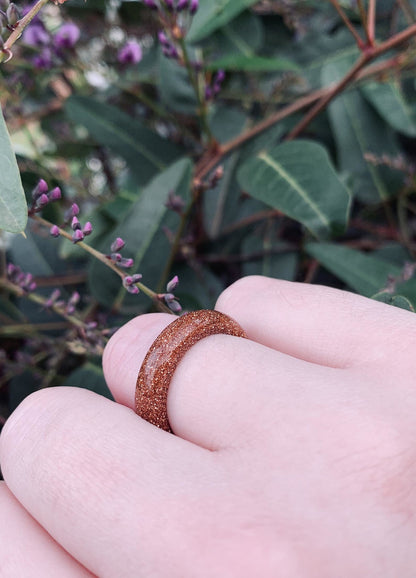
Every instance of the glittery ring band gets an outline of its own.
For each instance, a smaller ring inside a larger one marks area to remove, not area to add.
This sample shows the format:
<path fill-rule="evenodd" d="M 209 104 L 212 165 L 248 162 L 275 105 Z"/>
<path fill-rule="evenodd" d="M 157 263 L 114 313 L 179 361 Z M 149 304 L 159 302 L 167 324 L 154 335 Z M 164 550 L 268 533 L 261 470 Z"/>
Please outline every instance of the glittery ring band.
<path fill-rule="evenodd" d="M 244 331 L 236 321 L 226 315 L 214 310 L 201 310 L 186 314 L 178 318 L 164 329 L 152 344 L 144 359 L 137 378 L 135 400 L 137 414 L 147 421 L 168 432 L 172 432 L 167 415 L 167 396 L 171 379 L 181 359 L 192 346 L 205 337 L 215 334 L 226 334 L 241 337 L 247 337 Z"/>

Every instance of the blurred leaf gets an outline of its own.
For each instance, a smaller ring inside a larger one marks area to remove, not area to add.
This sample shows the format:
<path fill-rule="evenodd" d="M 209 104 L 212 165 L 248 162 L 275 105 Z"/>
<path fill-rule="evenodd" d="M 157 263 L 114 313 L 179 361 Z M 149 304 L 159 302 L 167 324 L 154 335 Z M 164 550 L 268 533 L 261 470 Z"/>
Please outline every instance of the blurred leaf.
<path fill-rule="evenodd" d="M 394 157 L 398 155 L 399 151 L 397 140 L 393 132 L 383 121 L 363 97 L 358 90 L 352 90 L 337 97 L 327 108 L 337 147 L 338 165 L 339 170 L 351 175 L 353 194 L 358 196 L 363 202 L 372 203 L 382 202 L 395 194 L 402 185 L 402 180 L 401 176 L 382 165 L 375 166 L 365 160 L 364 155 L 368 153 L 378 156 L 385 154 Z M 326 64 L 323 69 L 322 76 L 324 84 L 328 85 L 341 79 L 352 63 L 351 58 L 347 58 L 340 62 Z"/>
<path fill-rule="evenodd" d="M 134 259 L 134 268 L 127 271 L 131 273 L 141 273 L 143 277 L 143 283 L 153 289 L 162 272 L 169 254 L 170 245 L 165 233 L 161 228 L 165 215 L 172 213 L 172 217 L 178 222 L 178 215 L 167 209 L 165 204 L 168 198 L 169 192 L 173 191 L 187 202 L 190 192 L 190 184 L 192 164 L 189 159 L 181 159 L 153 179 L 143 191 L 126 216 L 102 243 L 101 250 L 105 253 L 109 252 L 111 242 L 117 237 L 121 237 L 127 243 L 122 252 L 125 257 L 130 257 Z M 137 312 L 144 307 L 147 308 L 149 304 L 148 298 L 141 295 L 131 295 L 122 287 L 120 279 L 113 271 L 94 260 L 89 271 L 89 282 L 92 295 L 101 303 L 112 309 L 116 301 L 118 306 L 125 301 L 127 309 Z"/>
<path fill-rule="evenodd" d="M 195 16 L 190 30 L 187 36 L 188 42 L 193 43 L 197 42 L 201 40 L 236 17 L 247 8 L 254 4 L 259 0 L 200 0 L 198 11 Z"/>
<path fill-rule="evenodd" d="M 72 96 L 66 100 L 66 111 L 70 119 L 75 123 L 85 126 L 98 143 L 109 147 L 126 160 L 127 164 L 137 180 L 138 184 L 143 185 L 156 174 L 167 166 L 179 156 L 180 152 L 177 147 L 142 125 L 139 121 L 129 116 L 117 108 L 99 101 L 93 98 L 80 96 Z"/>
<path fill-rule="evenodd" d="M 248 12 L 244 12 L 223 27 L 217 30 L 203 41 L 204 57 L 209 60 L 240 55 L 249 56 L 253 56 L 262 48 L 264 40 L 264 31 L 261 19 L 252 13 Z"/>
<path fill-rule="evenodd" d="M 243 275 L 259 275 L 291 281 L 295 279 L 298 265 L 299 257 L 298 253 L 282 242 L 278 240 L 278 231 L 274 222 L 261 228 L 261 231 L 251 233 L 245 238 L 242 244 L 242 258 L 247 259 L 243 264 Z"/>
<path fill-rule="evenodd" d="M 300 222 L 318 237 L 325 236 L 339 229 L 345 228 L 348 219 L 350 206 L 350 195 L 333 168 L 325 148 L 315 143 L 302 140 L 295 140 L 278 146 L 268 152 L 264 151 L 245 162 L 238 172 L 238 179 L 242 188 L 255 198 L 281 211 L 288 216 Z"/>
<path fill-rule="evenodd" d="M 90 362 L 86 362 L 83 366 L 72 372 L 66 379 L 63 385 L 77 387 L 89 390 L 107 398 L 114 399 L 105 381 L 102 368 Z"/>
<path fill-rule="evenodd" d="M 416 136 L 416 126 L 415 117 L 412 109 L 406 101 L 399 84 L 396 80 L 384 83 L 378 82 L 370 82 L 365 84 L 361 87 L 361 91 L 367 99 L 374 107 L 386 123 L 396 130 L 410 137 Z"/>
<path fill-rule="evenodd" d="M 404 309 L 410 311 L 414 313 L 415 312 L 415 308 L 411 301 L 407 298 L 402 295 L 392 295 L 383 291 L 372 296 L 373 299 L 378 301 Z"/>
<path fill-rule="evenodd" d="M 350 248 L 328 243 L 308 243 L 305 247 L 306 252 L 311 256 L 318 260 L 321 264 L 333 274 L 359 293 L 365 296 L 370 297 L 380 292 L 387 284 L 389 277 L 397 277 L 401 272 L 400 268 L 392 264 L 372 256 Z"/>
<path fill-rule="evenodd" d="M 19 404 L 29 395 L 37 390 L 39 386 L 39 380 L 35 376 L 33 371 L 26 370 L 12 378 L 8 385 L 9 399 L 9 410 L 10 412 L 14 411 Z"/>
<path fill-rule="evenodd" d="M 26 226 L 28 216 L 27 213 L 28 209 L 24 192 L 15 155 L 12 148 L 7 128 L 1 110 L 0 111 L 0 174 L 2 178 L 0 190 L 0 228 L 9 232 L 16 233 L 22 232 Z"/>
<path fill-rule="evenodd" d="M 180 282 L 175 293 L 179 299 L 184 310 L 213 309 L 220 294 L 224 289 L 224 285 L 220 279 L 206 266 L 199 264 L 197 268 L 192 268 L 186 265 L 179 266 L 174 272 L 178 274 Z"/>
<path fill-rule="evenodd" d="M 162 103 L 169 109 L 184 114 L 191 115 L 195 115 L 197 111 L 197 102 L 195 92 L 190 83 L 187 70 L 172 59 L 167 58 L 160 52 L 160 62 L 158 80 L 158 88 Z"/>
<path fill-rule="evenodd" d="M 300 70 L 296 64 L 288 59 L 280 58 L 269 58 L 253 55 L 243 55 L 237 56 L 231 55 L 219 59 L 210 64 L 207 68 L 215 70 L 222 69 L 228 71 L 266 72 L 279 71 L 285 71 L 290 70 L 295 71 Z"/>

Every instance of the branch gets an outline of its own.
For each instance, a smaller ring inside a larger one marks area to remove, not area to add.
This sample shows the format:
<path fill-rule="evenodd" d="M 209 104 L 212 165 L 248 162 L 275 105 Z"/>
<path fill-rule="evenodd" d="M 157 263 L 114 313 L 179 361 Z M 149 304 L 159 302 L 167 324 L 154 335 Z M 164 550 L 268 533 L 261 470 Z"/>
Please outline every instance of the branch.
<path fill-rule="evenodd" d="M 340 16 L 346 26 L 351 33 L 355 40 L 359 49 L 361 50 L 364 48 L 365 44 L 350 20 L 347 16 L 345 12 L 339 4 L 337 0 L 329 0 L 336 10 Z"/>

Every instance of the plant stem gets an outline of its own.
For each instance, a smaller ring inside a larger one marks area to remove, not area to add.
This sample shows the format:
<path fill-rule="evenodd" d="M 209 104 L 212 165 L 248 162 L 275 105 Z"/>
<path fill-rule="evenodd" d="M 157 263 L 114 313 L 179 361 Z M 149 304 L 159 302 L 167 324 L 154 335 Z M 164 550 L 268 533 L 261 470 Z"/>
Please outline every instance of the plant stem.
<path fill-rule="evenodd" d="M 298 137 L 299 135 L 326 106 L 355 79 L 360 71 L 373 60 L 402 43 L 409 39 L 416 34 L 416 23 L 403 31 L 395 35 L 389 39 L 370 49 L 361 54 L 358 60 L 342 80 L 325 96 L 320 100 L 287 136 L 287 140 L 291 140 Z"/>
<path fill-rule="evenodd" d="M 11 48 L 16 41 L 21 35 L 25 28 L 42 8 L 43 6 L 47 4 L 49 0 L 39 0 L 31 9 L 22 19 L 18 21 L 13 31 L 6 41 L 0 53 L 0 63 L 4 61 L 6 57 L 8 61 L 11 57 Z"/>
<path fill-rule="evenodd" d="M 118 268 L 116 264 L 109 259 L 104 254 L 82 241 L 81 241 L 76 244 L 90 254 L 102 263 L 111 269 L 123 280 L 126 276 L 126 274 Z M 145 285 L 139 282 L 136 284 L 140 291 L 141 291 L 146 295 L 153 300 L 157 300 L 157 293 L 153 291 Z M 37 215 L 31 215 L 32 219 L 50 229 L 53 224 Z M 72 242 L 72 236 L 68 232 L 61 228 L 59 228 L 59 234 Z"/>
<path fill-rule="evenodd" d="M 178 40 L 178 41 L 181 48 L 184 64 L 188 73 L 189 78 L 195 93 L 197 99 L 198 105 L 199 118 L 201 123 L 202 130 L 205 134 L 210 144 L 214 143 L 215 140 L 208 123 L 207 114 L 207 107 L 205 97 L 200 88 L 198 80 L 198 74 L 192 66 L 189 56 L 185 40 L 182 36 Z"/>
<path fill-rule="evenodd" d="M 329 0 L 336 10 L 340 16 L 346 26 L 351 33 L 355 40 L 359 49 L 362 50 L 365 44 L 343 9 L 339 4 L 337 0 Z"/>
<path fill-rule="evenodd" d="M 375 33 L 376 11 L 376 0 L 369 0 L 368 6 L 367 21 L 367 36 L 370 46 L 374 46 L 375 40 Z"/>

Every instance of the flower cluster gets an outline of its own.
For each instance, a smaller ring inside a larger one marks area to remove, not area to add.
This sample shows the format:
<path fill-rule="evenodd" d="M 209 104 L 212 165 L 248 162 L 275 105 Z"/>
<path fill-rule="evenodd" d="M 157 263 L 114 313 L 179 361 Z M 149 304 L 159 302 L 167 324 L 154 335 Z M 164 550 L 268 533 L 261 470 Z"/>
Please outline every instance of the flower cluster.
<path fill-rule="evenodd" d="M 123 258 L 120 252 L 125 246 L 124 240 L 119 237 L 111 244 L 110 249 L 111 253 L 106 255 L 107 259 L 108 259 L 118 266 L 124 268 L 130 268 L 133 266 L 134 262 L 132 258 Z"/>
<path fill-rule="evenodd" d="M 38 183 L 32 192 L 32 203 L 28 210 L 28 214 L 31 215 L 41 211 L 43 209 L 50 203 L 61 199 L 62 196 L 60 187 L 56 187 L 50 190 L 45 180 L 40 179 Z"/>
<path fill-rule="evenodd" d="M 50 309 L 54 307 L 61 309 L 64 313 L 68 315 L 72 315 L 75 313 L 76 307 L 80 300 L 80 295 L 77 291 L 73 292 L 69 299 L 67 301 L 60 299 L 61 293 L 59 289 L 55 289 L 51 294 L 44 304 L 45 308 Z"/>
<path fill-rule="evenodd" d="M 72 50 L 78 41 L 80 36 L 80 30 L 76 24 L 70 22 L 63 24 L 53 35 L 47 30 L 40 18 L 36 17 L 24 31 L 23 36 L 23 42 L 27 45 L 37 50 L 36 54 L 31 60 L 36 69 L 49 69 L 55 64 L 64 59 L 66 51 Z"/>
<path fill-rule="evenodd" d="M 164 302 L 173 313 L 179 313 L 182 311 L 182 307 L 178 301 L 178 299 L 173 293 L 178 285 L 179 281 L 178 276 L 174 276 L 167 284 L 166 289 L 167 293 L 158 294 L 157 297 L 160 301 Z"/>
<path fill-rule="evenodd" d="M 26 293 L 30 293 L 36 289 L 36 284 L 31 273 L 27 273 L 23 272 L 19 266 L 9 263 L 7 266 L 7 277 L 10 282 L 15 285 L 19 287 Z"/>
<path fill-rule="evenodd" d="M 65 212 L 63 228 L 69 225 L 73 232 L 72 235 L 72 242 L 77 243 L 83 240 L 84 238 L 92 233 L 93 229 L 91 222 L 88 221 L 82 226 L 78 218 L 79 212 L 79 206 L 74 202 L 69 209 Z M 61 229 L 56 225 L 52 225 L 50 229 L 50 235 L 53 237 L 59 237 L 61 233 Z"/>

